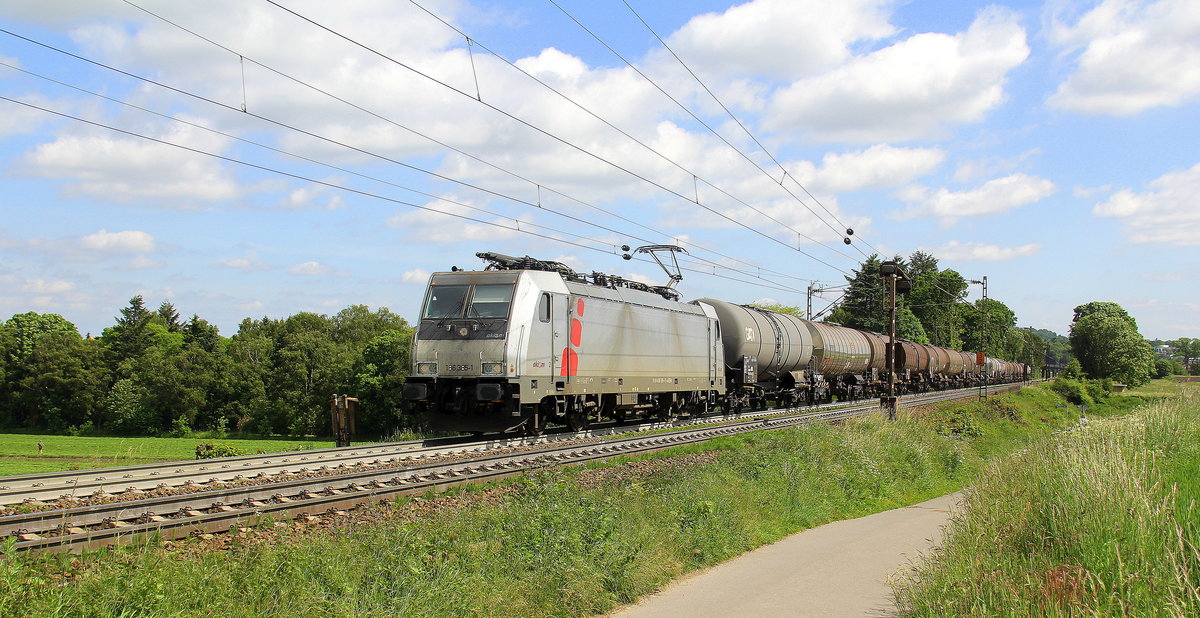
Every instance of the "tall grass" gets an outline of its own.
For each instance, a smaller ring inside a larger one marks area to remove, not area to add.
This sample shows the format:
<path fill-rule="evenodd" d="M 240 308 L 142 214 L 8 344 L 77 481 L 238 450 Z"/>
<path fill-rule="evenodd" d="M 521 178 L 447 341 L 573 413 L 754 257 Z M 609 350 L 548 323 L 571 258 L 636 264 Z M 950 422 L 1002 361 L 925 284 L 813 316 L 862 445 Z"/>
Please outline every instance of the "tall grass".
<path fill-rule="evenodd" d="M 948 528 L 944 547 L 897 585 L 898 600 L 908 616 L 980 615 L 1200 615 L 1200 513 L 1195 508 L 1200 486 L 1195 474 L 1200 467 L 1200 398 L 1193 392 L 1179 399 L 1147 405 L 1128 417 L 1103 420 L 1039 441 L 1025 450 L 986 466 L 967 497 L 965 510 Z"/>

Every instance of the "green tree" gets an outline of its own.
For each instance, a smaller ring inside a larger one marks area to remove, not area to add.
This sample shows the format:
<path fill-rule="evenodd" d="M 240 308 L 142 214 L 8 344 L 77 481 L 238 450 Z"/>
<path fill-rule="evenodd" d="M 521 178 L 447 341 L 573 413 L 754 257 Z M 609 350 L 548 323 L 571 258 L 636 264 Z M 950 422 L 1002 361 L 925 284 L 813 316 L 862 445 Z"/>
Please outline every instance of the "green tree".
<path fill-rule="evenodd" d="M 163 301 L 160 305 L 155 315 L 152 319 L 163 326 L 170 332 L 180 332 L 182 325 L 179 320 L 180 316 L 173 304 L 168 301 Z"/>
<path fill-rule="evenodd" d="M 403 384 L 410 371 L 412 328 L 405 328 L 386 332 L 371 339 L 366 345 L 354 368 L 354 390 L 361 402 L 359 422 L 360 431 L 382 433 L 400 426 L 415 427 L 419 419 L 399 417 L 403 405 L 402 390 Z"/>
<path fill-rule="evenodd" d="M 98 425 L 103 411 L 103 399 L 108 387 L 109 374 L 102 349 L 94 340 L 84 340 L 75 332 L 70 333 L 59 332 L 42 336 L 15 376 L 10 377 L 12 387 L 9 424 L 36 429 L 60 431 L 89 424 Z"/>
<path fill-rule="evenodd" d="M 982 351 L 993 357 L 1004 357 L 1012 351 L 1006 346 L 1016 325 L 1016 314 L 1002 302 L 991 298 L 978 300 L 972 305 L 973 309 L 963 312 L 964 323 L 963 340 L 964 346 L 967 350 Z M 1006 360 L 1016 360 L 1007 357 Z"/>
<path fill-rule="evenodd" d="M 119 362 L 141 355 L 153 344 L 152 334 L 148 328 L 155 314 L 145 308 L 144 299 L 140 294 L 130 299 L 128 307 L 122 309 L 115 325 L 104 330 L 101 337 L 106 347 L 113 352 Z"/>
<path fill-rule="evenodd" d="M 1071 327 L 1070 340 L 1073 352 L 1085 372 L 1093 378 L 1113 378 L 1135 387 L 1148 382 L 1154 370 L 1153 351 L 1148 342 L 1138 333 L 1135 321 L 1117 303 L 1094 302 L 1078 306 L 1075 311 L 1076 318 Z"/>
<path fill-rule="evenodd" d="M 846 278 L 848 285 L 843 301 L 830 317 L 831 321 L 835 321 L 843 326 L 885 334 L 888 330 L 888 321 L 887 312 L 889 300 L 889 294 L 879 273 L 879 268 L 882 262 L 877 255 L 871 255 L 852 276 Z"/>
<path fill-rule="evenodd" d="M 79 336 L 76 326 L 57 314 L 40 314 L 33 312 L 13 315 L 5 324 L 15 338 L 15 346 L 12 352 L 15 361 L 19 365 L 27 360 L 33 353 L 37 345 L 38 340 L 47 335 L 58 333 Z"/>
<path fill-rule="evenodd" d="M 1171 343 L 1176 357 L 1183 367 L 1190 373 L 1194 375 L 1200 372 L 1200 338 L 1181 338 Z"/>
<path fill-rule="evenodd" d="M 806 311 L 794 306 L 790 306 L 776 303 L 750 303 L 750 305 L 778 313 L 790 315 L 801 319 L 805 318 Z"/>

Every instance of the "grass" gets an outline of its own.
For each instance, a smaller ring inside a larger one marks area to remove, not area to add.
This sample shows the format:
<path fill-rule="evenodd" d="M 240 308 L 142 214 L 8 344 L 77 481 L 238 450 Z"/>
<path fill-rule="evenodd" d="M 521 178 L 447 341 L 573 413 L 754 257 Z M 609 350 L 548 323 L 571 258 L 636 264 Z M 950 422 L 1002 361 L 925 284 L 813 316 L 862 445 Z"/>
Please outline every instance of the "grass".
<path fill-rule="evenodd" d="M 203 441 L 230 445 L 245 453 L 270 452 L 332 447 L 333 441 L 289 439 L 283 440 L 131 437 L 95 437 L 27 434 L 0 434 L 0 476 L 113 466 L 123 466 L 166 461 L 195 459 L 195 447 Z M 44 445 L 43 452 L 39 456 L 37 446 L 40 439 Z"/>
<path fill-rule="evenodd" d="M 967 497 L 965 511 L 948 527 L 942 551 L 931 556 L 896 587 L 900 605 L 909 616 L 982 615 L 1023 616 L 1159 615 L 1200 616 L 1200 515 L 1195 506 L 1200 493 L 1200 385 L 1159 384 L 1134 391 L 1143 394 L 1177 393 L 1177 397 L 1140 408 L 1128 417 L 1094 420 L 1087 426 L 1050 436 L 985 467 Z"/>
<path fill-rule="evenodd" d="M 924 414 L 910 412 L 893 422 L 875 418 L 729 437 L 636 458 L 597 463 L 581 468 L 532 472 L 502 486 L 503 499 L 486 499 L 497 488 L 468 489 L 438 500 L 394 505 L 347 519 L 336 530 L 317 530 L 258 545 L 236 534 L 223 551 L 174 551 L 153 543 L 79 558 L 12 555 L 0 559 L 0 606 L 15 615 L 192 615 L 309 616 L 395 615 L 414 616 L 578 616 L 608 611 L 691 571 L 709 566 L 808 527 L 914 503 L 959 489 L 974 480 L 989 458 L 1018 449 L 1076 421 L 1078 411 L 1041 386 L 985 403 L 960 404 Z M 464 498 L 466 506 L 408 518 L 394 515 L 407 507 Z"/>

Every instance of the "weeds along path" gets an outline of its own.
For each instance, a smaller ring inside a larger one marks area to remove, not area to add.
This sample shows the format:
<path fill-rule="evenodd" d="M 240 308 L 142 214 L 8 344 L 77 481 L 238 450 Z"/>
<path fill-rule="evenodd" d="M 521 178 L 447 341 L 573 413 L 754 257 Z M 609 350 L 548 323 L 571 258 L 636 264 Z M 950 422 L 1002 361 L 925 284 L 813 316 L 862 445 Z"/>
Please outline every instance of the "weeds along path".
<path fill-rule="evenodd" d="M 1029 448 L 987 466 L 968 495 L 964 514 L 949 527 L 943 551 L 933 555 L 897 590 L 907 614 L 917 616 L 972 615 L 1200 615 L 1200 476 L 1200 387 L 1169 400 L 1148 405 L 1123 418 L 1100 419 L 1032 444 Z"/>

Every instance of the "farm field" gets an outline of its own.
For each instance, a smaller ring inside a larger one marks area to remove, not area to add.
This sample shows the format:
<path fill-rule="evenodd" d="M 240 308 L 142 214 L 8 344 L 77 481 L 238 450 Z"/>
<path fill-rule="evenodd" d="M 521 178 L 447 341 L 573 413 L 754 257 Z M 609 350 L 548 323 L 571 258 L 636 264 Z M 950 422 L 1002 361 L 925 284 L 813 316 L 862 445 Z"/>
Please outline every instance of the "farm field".
<path fill-rule="evenodd" d="M 0 434 L 0 476 L 41 473 L 68 470 L 144 464 L 166 461 L 195 459 L 195 449 L 198 444 L 206 442 L 231 446 L 245 453 L 289 451 L 331 447 L 335 444 L 329 440 L 279 439 L 240 439 L 129 437 L 96 437 L 26 434 Z M 43 442 L 43 452 L 39 456 L 37 447 L 39 440 Z"/>

